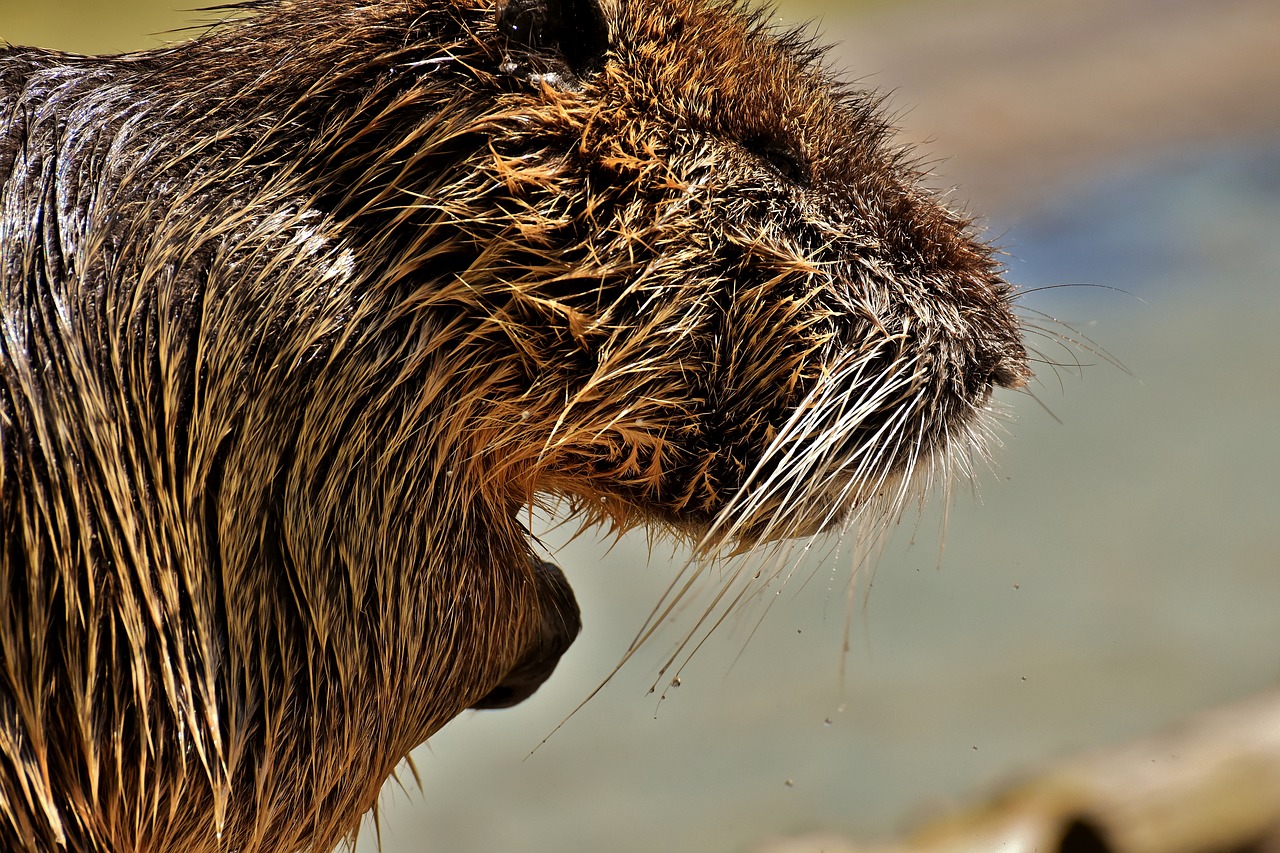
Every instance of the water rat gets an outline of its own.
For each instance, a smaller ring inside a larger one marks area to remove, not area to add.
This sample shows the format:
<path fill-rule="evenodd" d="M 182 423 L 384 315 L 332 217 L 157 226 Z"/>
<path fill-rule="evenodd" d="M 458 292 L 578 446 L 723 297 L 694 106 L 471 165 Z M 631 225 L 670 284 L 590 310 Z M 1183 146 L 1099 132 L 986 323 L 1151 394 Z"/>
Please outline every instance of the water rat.
<path fill-rule="evenodd" d="M 170 48 L 102 58 L 7 46 L 0 54 L 0 842 L 17 851 L 324 851 L 351 834 L 402 757 L 465 708 L 510 706 L 537 689 L 578 631 L 578 608 L 560 570 L 535 555 L 519 509 L 541 500 L 563 498 L 584 521 L 670 528 L 707 553 L 813 534 L 893 509 L 920 477 L 970 452 L 994 386 L 1019 386 L 1030 374 L 1008 283 L 972 225 L 925 190 L 907 152 L 894 148 L 876 96 L 836 81 L 806 37 L 770 27 L 766 13 L 722 0 L 252 0 L 220 27 Z"/>

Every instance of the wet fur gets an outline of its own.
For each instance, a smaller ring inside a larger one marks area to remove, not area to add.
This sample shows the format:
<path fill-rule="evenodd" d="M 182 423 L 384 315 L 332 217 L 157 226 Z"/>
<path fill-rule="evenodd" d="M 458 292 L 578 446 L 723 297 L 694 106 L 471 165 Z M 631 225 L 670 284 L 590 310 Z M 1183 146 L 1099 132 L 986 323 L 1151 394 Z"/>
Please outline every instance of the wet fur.
<path fill-rule="evenodd" d="M 958 458 L 972 442 L 993 384 L 1018 385 L 1027 374 L 1008 284 L 968 224 L 924 191 L 906 153 L 892 149 L 874 97 L 834 82 L 811 43 L 734 4 L 685 0 L 603 4 L 609 53 L 570 63 L 552 44 L 524 44 L 497 29 L 493 7 L 477 0 L 384 2 L 253 3 L 247 16 L 170 49 L 99 59 L 17 48 L 0 52 L 0 843 L 22 850 L 327 850 L 353 831 L 402 757 L 467 706 L 511 704 L 538 686 L 576 631 L 576 607 L 557 570 L 534 558 L 519 508 L 563 497 L 585 523 L 656 524 L 685 534 L 704 553 L 813 533 L 893 510 L 919 470 Z"/>

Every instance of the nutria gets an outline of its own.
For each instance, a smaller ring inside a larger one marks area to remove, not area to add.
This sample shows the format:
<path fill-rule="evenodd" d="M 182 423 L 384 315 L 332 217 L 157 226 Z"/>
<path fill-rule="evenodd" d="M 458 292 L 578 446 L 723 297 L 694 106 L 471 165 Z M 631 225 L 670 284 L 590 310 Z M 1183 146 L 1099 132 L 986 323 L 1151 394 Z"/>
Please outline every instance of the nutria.
<path fill-rule="evenodd" d="M 398 761 L 464 708 L 509 706 L 536 690 L 578 631 L 578 610 L 560 570 L 536 557 L 520 509 L 561 499 L 587 523 L 650 524 L 685 535 L 703 555 L 817 533 L 891 514 L 910 490 L 947 473 L 980 440 L 993 386 L 1019 386 L 1029 374 L 1009 284 L 968 221 L 931 196 L 907 153 L 892 146 L 877 97 L 836 81 L 813 43 L 728 0 L 252 0 L 220 27 L 171 48 L 98 59 L 18 47 L 0 50 L 0 590 L 0 842 L 17 851 L 325 851 L 353 832 Z"/>

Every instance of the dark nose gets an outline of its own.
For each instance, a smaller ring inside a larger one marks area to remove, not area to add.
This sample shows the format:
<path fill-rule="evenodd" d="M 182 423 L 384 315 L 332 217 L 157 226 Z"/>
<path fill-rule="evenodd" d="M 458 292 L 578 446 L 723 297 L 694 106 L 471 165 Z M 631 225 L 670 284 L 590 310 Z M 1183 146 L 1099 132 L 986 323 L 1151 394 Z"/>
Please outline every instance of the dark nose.
<path fill-rule="evenodd" d="M 991 374 L 991 381 L 993 385 L 1015 390 L 1026 386 L 1033 375 L 1027 364 L 1025 352 L 1019 344 L 1018 349 L 1019 353 L 1017 357 L 1006 357 L 998 362 Z"/>

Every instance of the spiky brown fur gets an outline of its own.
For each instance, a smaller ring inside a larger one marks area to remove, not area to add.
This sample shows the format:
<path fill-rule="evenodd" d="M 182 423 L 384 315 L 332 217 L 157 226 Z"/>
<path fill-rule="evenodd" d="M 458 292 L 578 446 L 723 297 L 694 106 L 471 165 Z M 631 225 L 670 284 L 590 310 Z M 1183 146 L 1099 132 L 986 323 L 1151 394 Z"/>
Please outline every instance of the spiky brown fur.
<path fill-rule="evenodd" d="M 875 99 L 831 81 L 812 46 L 728 0 L 604 2 L 607 53 L 577 55 L 568 40 L 499 26 L 484 0 L 261 0 L 245 16 L 174 48 L 101 59 L 14 48 L 0 51 L 0 837 L 7 850 L 324 851 L 349 834 L 403 756 L 466 706 L 515 702 L 542 680 L 576 630 L 576 610 L 558 572 L 534 559 L 517 510 L 545 495 L 566 497 L 585 519 L 673 526 L 704 547 L 808 535 L 893 496 L 917 466 L 963 448 L 993 384 L 1018 384 L 1027 372 L 1007 285 L 968 225 L 931 198 L 902 154 L 889 149 Z"/>

